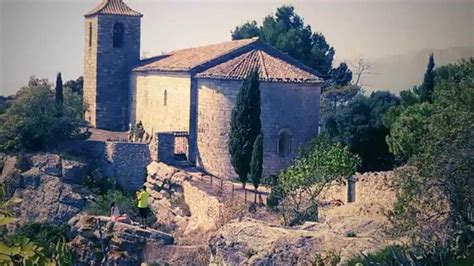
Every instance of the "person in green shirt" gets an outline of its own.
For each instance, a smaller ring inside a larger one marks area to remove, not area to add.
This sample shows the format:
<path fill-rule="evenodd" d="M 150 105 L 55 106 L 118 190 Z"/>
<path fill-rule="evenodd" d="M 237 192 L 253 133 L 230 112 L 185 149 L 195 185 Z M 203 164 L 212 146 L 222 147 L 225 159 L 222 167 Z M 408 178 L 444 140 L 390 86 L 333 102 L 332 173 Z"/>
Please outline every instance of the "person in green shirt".
<path fill-rule="evenodd" d="M 141 190 L 136 193 L 138 203 L 137 204 L 140 216 L 140 223 L 142 228 L 146 228 L 146 222 L 148 211 L 148 202 L 149 194 L 146 190 L 146 186 L 143 186 Z"/>

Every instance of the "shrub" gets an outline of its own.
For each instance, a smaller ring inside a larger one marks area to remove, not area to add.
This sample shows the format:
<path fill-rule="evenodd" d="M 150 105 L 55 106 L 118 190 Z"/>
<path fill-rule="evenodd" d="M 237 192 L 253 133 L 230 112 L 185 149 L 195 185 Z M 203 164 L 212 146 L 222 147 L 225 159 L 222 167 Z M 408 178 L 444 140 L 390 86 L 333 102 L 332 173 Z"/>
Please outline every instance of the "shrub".
<path fill-rule="evenodd" d="M 341 260 L 340 253 L 340 251 L 333 250 L 329 250 L 327 251 L 326 251 L 322 254 L 319 253 L 315 255 L 314 256 L 312 260 L 312 265 L 319 266 L 335 266 L 339 264 Z"/>
<path fill-rule="evenodd" d="M 55 252 L 56 246 L 58 242 L 62 241 L 66 238 L 70 228 L 69 225 L 65 224 L 58 225 L 43 223 L 30 223 L 22 226 L 16 231 L 14 237 L 25 237 L 29 239 L 39 246 L 43 248 L 44 254 L 48 257 L 52 257 Z"/>
<path fill-rule="evenodd" d="M 83 107 L 81 97 L 67 89 L 64 92 L 64 103 L 61 108 L 56 105 L 53 90 L 47 80 L 40 80 L 33 77 L 30 80 L 29 85 L 20 89 L 10 102 L 8 108 L 0 116 L 0 140 L 0 150 L 15 152 L 25 150 L 39 150 L 57 145 L 59 141 L 76 136 L 79 132 L 79 128 L 83 123 L 82 119 Z"/>
<path fill-rule="evenodd" d="M 352 231 L 348 231 L 350 232 L 346 232 L 345 236 L 348 237 L 352 237 L 350 238 L 356 237 L 356 233 Z"/>
<path fill-rule="evenodd" d="M 285 224 L 290 225 L 302 224 L 305 221 L 316 221 L 318 213 L 317 197 L 325 189 L 327 185 L 334 181 L 341 181 L 355 173 L 356 169 L 360 164 L 360 157 L 349 152 L 348 148 L 338 143 L 334 144 L 323 136 L 317 136 L 306 149 L 301 150 L 293 165 L 292 165 L 282 172 L 279 177 L 279 184 L 285 196 L 285 200 L 281 203 L 279 208 L 282 212 Z"/>

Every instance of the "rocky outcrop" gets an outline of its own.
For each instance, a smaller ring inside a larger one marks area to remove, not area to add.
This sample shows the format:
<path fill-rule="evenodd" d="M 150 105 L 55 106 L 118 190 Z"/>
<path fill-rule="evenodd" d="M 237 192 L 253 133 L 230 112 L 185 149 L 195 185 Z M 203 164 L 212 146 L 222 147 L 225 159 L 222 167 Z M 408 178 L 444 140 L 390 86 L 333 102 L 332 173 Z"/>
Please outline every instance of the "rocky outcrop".
<path fill-rule="evenodd" d="M 171 235 L 152 229 L 143 229 L 139 227 L 124 223 L 111 221 L 109 217 L 81 215 L 78 215 L 69 221 L 71 228 L 70 236 L 72 240 L 69 244 L 75 255 L 75 262 L 90 265 L 91 262 L 100 262 L 103 248 L 101 242 L 108 251 L 109 265 L 139 265 L 144 259 L 143 249 L 147 246 L 152 246 L 159 250 L 161 246 L 172 244 L 174 240 Z"/>
<path fill-rule="evenodd" d="M 317 256 L 324 257 L 327 252 L 334 251 L 339 254 L 342 263 L 364 251 L 374 251 L 393 243 L 400 243 L 398 239 L 392 239 L 385 232 L 390 227 L 390 223 L 384 214 L 392 208 L 396 195 L 388 185 L 392 176 L 391 172 L 384 173 L 369 173 L 362 175 L 357 175 L 356 191 L 356 202 L 347 203 L 347 188 L 345 184 L 333 184 L 320 196 L 320 220 L 295 227 L 285 227 L 278 224 L 255 219 L 245 218 L 241 221 L 233 220 L 223 226 L 210 240 L 210 248 L 212 255 L 212 262 L 236 265 L 240 264 L 261 265 L 307 265 L 316 264 Z"/>
<path fill-rule="evenodd" d="M 23 200 L 13 208 L 20 223 L 33 222 L 38 222 L 61 223 L 66 222 L 75 215 L 84 209 L 86 203 L 81 194 L 75 191 L 75 186 L 70 183 L 79 183 L 87 174 L 87 165 L 80 162 L 68 160 L 62 160 L 60 156 L 55 154 L 36 154 L 31 156 L 11 157 L 6 158 L 0 179 L 0 183 L 4 185 L 7 197 L 16 197 Z"/>
<path fill-rule="evenodd" d="M 156 215 L 160 224 L 172 229 L 179 242 L 183 242 L 187 244 L 205 243 L 211 233 L 218 228 L 220 210 L 223 206 L 215 196 L 210 195 L 193 184 L 194 175 L 198 173 L 181 169 L 162 163 L 156 162 L 152 162 L 147 168 L 148 175 L 146 185 L 151 191 L 150 207 Z"/>

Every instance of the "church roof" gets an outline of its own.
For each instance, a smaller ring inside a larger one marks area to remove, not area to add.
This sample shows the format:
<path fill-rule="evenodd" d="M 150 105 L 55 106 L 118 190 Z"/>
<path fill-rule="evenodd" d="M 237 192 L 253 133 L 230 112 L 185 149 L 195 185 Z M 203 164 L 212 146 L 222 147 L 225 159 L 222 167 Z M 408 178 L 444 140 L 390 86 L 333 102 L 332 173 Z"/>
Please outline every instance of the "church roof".
<path fill-rule="evenodd" d="M 264 81 L 279 82 L 284 82 L 307 83 L 322 81 L 317 76 L 283 60 L 271 55 L 263 50 L 254 49 L 230 60 L 206 70 L 198 74 L 197 77 L 204 78 L 232 79 L 237 80 L 244 79 L 248 73 L 254 69 L 258 69 L 260 80 Z"/>
<path fill-rule="evenodd" d="M 117 15 L 130 16 L 140 17 L 144 16 L 139 12 L 135 11 L 128 6 L 121 0 L 103 0 L 98 6 L 84 15 L 86 17 L 92 16 L 98 14 Z"/>
<path fill-rule="evenodd" d="M 226 42 L 194 48 L 173 51 L 167 54 L 143 60 L 140 65 L 133 70 L 136 71 L 166 71 L 191 72 L 196 73 L 196 77 L 203 78 L 229 79 L 238 80 L 245 78 L 248 72 L 254 69 L 258 69 L 261 81 L 284 82 L 297 82 L 302 83 L 321 82 L 317 72 L 291 57 L 267 44 L 261 42 L 256 38 L 252 38 Z"/>
<path fill-rule="evenodd" d="M 139 66 L 133 70 L 140 71 L 188 71 L 194 68 L 245 46 L 255 42 L 258 39 L 242 39 L 244 40 L 231 41 L 215 44 L 198 47 L 172 51 L 164 55 L 144 60 L 141 66 Z"/>

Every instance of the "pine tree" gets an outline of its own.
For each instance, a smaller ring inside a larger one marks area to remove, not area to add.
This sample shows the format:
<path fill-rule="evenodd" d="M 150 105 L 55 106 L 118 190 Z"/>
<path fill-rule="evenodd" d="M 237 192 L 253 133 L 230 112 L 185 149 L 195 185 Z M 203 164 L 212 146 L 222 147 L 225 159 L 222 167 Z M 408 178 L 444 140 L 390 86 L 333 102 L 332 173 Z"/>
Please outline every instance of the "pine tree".
<path fill-rule="evenodd" d="M 232 112 L 229 137 L 229 152 L 231 156 L 231 162 L 235 171 L 238 175 L 244 189 L 248 178 L 248 174 L 250 171 L 250 164 L 253 146 L 255 140 L 261 131 L 261 126 L 260 115 L 261 111 L 260 106 L 260 100 L 259 77 L 257 70 L 252 70 L 246 77 L 237 97 L 236 105 Z"/>
<path fill-rule="evenodd" d="M 57 75 L 56 82 L 55 93 L 55 97 L 56 103 L 58 106 L 58 107 L 62 108 L 63 102 L 63 84 L 61 74 L 61 72 L 60 71 Z"/>
<path fill-rule="evenodd" d="M 253 145 L 253 149 L 250 166 L 250 174 L 255 190 L 255 197 L 254 201 L 256 204 L 257 198 L 257 190 L 260 184 L 261 176 L 262 178 L 263 162 L 263 138 L 262 134 L 259 134 L 256 139 Z"/>
<path fill-rule="evenodd" d="M 434 69 L 435 65 L 433 53 L 431 53 L 429 57 L 429 60 L 427 65 L 427 69 L 424 75 L 424 79 L 420 89 L 420 98 L 421 102 L 432 102 L 434 87 Z"/>

